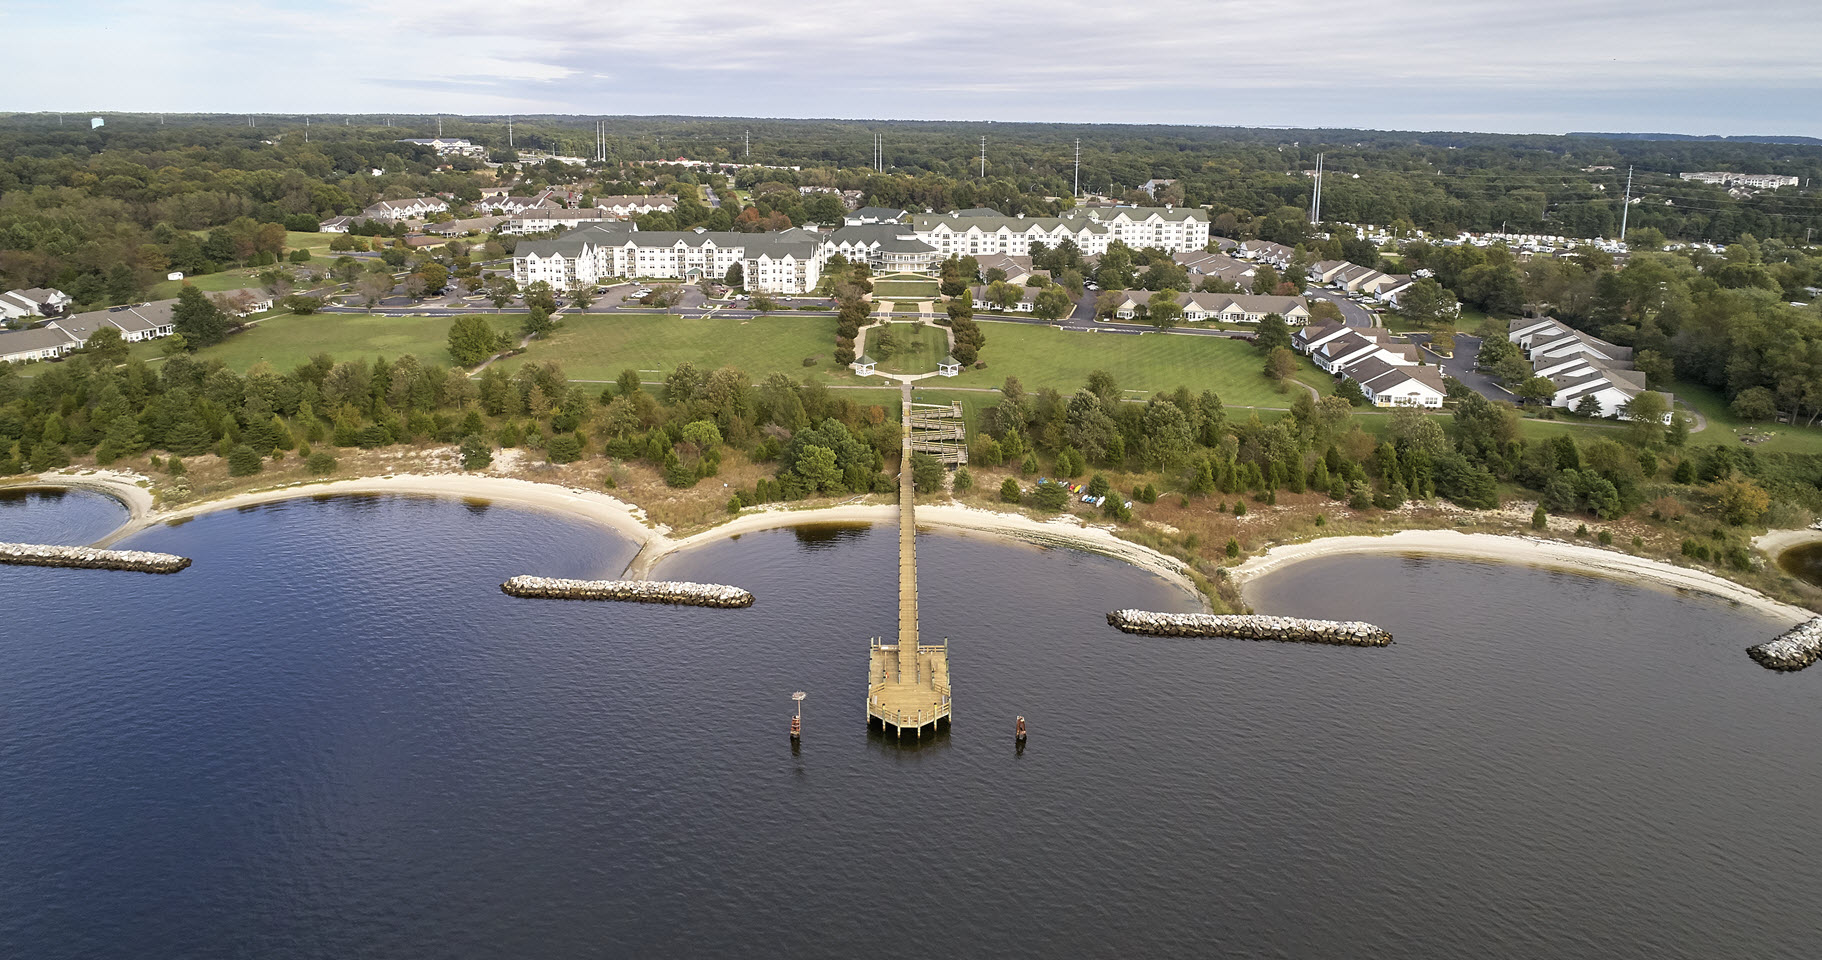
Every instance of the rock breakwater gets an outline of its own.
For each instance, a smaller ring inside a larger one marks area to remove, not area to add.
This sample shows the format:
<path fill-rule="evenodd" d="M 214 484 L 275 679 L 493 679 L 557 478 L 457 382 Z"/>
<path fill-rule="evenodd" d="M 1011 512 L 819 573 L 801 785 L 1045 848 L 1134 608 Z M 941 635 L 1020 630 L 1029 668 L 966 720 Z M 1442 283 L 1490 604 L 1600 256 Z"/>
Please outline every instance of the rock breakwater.
<path fill-rule="evenodd" d="M 1796 626 L 1768 642 L 1747 648 L 1750 657 L 1768 669 L 1783 671 L 1802 670 L 1822 658 L 1822 617 L 1816 617 Z"/>
<path fill-rule="evenodd" d="M 121 551 L 83 547 L 0 543 L 0 564 L 28 565 L 91 569 L 106 569 L 166 574 L 175 573 L 189 567 L 192 561 L 188 558 L 169 554 L 138 551 Z"/>
<path fill-rule="evenodd" d="M 532 598 L 601 600 L 675 604 L 730 608 L 751 606 L 755 599 L 749 591 L 727 585 L 664 581 L 632 580 L 601 580 L 597 581 L 516 576 L 501 584 L 502 591 L 512 596 Z"/>
<path fill-rule="evenodd" d="M 1393 638 L 1389 632 L 1373 624 L 1356 621 L 1342 622 L 1283 617 L 1247 615 L 1175 614 L 1126 609 L 1107 613 L 1108 623 L 1128 633 L 1161 636 L 1188 637 L 1217 637 L 1379 647 L 1390 645 Z"/>

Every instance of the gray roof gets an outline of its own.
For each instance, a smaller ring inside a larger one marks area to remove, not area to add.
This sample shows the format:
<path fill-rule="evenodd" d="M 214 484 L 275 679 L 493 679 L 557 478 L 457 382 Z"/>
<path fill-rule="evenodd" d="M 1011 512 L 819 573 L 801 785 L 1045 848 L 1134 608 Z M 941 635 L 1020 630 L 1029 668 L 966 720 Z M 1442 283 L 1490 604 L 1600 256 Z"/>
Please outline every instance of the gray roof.
<path fill-rule="evenodd" d="M 53 321 L 52 325 L 64 331 L 79 342 L 85 341 L 103 326 L 111 325 L 127 333 L 140 333 L 173 324 L 172 316 L 177 300 L 174 298 L 158 301 L 78 314 Z"/>
<path fill-rule="evenodd" d="M 1138 221 L 1147 220 L 1154 216 L 1173 221 L 1207 220 L 1207 211 L 1193 207 L 1130 207 L 1118 206 L 1081 208 L 1064 211 L 1062 216 L 1067 219 L 1090 219 L 1100 221 L 1111 221 L 1123 215 L 1130 220 Z"/>
<path fill-rule="evenodd" d="M 27 330 L 11 332 L 0 332 L 0 358 L 28 352 L 35 352 L 72 343 L 74 338 L 54 327 L 46 326 Z"/>
<path fill-rule="evenodd" d="M 1348 369 L 1346 376 L 1362 386 L 1369 387 L 1376 392 L 1395 385 L 1407 379 L 1414 379 L 1440 392 L 1446 393 L 1446 387 L 1438 370 L 1432 366 L 1398 365 L 1374 357 L 1361 360 Z"/>
<path fill-rule="evenodd" d="M 956 211 L 956 214 L 962 217 L 978 217 L 982 216 L 999 217 L 1004 217 L 1005 215 L 995 209 L 983 207 L 975 207 Z"/>
<path fill-rule="evenodd" d="M 895 221 L 904 217 L 907 212 L 903 209 L 868 206 L 852 211 L 845 216 L 849 219 L 865 219 L 870 218 L 882 220 Z"/>
<path fill-rule="evenodd" d="M 986 215 L 966 216 L 926 214 L 913 217 L 913 225 L 918 232 L 930 232 L 940 224 L 946 224 L 950 230 L 962 233 L 974 227 L 988 233 L 995 232 L 1003 227 L 1014 233 L 1023 233 L 1035 227 L 1046 233 L 1055 233 L 1059 228 L 1070 234 L 1110 232 L 1106 223 L 1092 220 L 1068 220 L 1053 217 L 1033 218 L 1009 217 L 1002 215 Z"/>

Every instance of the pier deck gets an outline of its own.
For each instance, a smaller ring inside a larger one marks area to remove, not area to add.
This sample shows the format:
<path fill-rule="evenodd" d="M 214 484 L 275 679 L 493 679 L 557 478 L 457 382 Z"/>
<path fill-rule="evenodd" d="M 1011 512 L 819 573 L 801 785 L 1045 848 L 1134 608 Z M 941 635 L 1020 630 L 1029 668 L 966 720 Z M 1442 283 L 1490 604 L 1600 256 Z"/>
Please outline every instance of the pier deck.
<path fill-rule="evenodd" d="M 903 417 L 907 427 L 903 436 L 900 483 L 899 578 L 898 635 L 894 645 L 875 637 L 869 646 L 868 707 L 869 724 L 875 720 L 901 736 L 910 730 L 920 737 L 927 726 L 933 731 L 950 722 L 951 704 L 947 639 L 940 645 L 920 645 L 916 569 L 915 489 L 911 465 L 913 408 L 907 384 L 903 394 Z"/>

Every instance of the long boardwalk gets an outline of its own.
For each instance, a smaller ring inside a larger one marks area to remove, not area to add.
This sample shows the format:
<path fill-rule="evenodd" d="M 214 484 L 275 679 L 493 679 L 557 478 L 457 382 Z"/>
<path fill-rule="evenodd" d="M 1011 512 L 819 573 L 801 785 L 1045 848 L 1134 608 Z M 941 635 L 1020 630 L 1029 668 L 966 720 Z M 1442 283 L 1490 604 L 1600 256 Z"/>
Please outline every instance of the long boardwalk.
<path fill-rule="evenodd" d="M 901 450 L 900 495 L 898 643 L 886 644 L 879 637 L 871 640 L 869 661 L 868 718 L 900 736 L 909 731 L 920 737 L 927 726 L 933 732 L 950 722 L 951 702 L 946 638 L 941 645 L 920 645 L 916 564 L 915 486 L 911 461 L 912 453 L 910 385 L 901 387 L 904 430 Z"/>

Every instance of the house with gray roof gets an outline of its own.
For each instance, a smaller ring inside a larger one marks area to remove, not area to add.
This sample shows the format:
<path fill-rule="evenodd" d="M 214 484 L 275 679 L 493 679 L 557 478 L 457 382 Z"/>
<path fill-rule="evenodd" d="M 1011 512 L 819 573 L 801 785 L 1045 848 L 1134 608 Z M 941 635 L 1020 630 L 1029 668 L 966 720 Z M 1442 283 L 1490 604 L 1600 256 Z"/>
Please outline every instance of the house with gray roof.
<path fill-rule="evenodd" d="M 843 226 L 830 233 L 822 242 L 824 259 L 839 254 L 850 261 L 867 263 L 874 274 L 909 273 L 932 273 L 941 258 L 936 248 L 920 239 L 914 229 L 908 225 L 889 221 L 861 225 Z"/>
<path fill-rule="evenodd" d="M 122 306 L 62 317 L 30 330 L 0 333 L 0 362 L 17 362 L 54 359 L 79 349 L 97 331 L 104 328 L 117 329 L 126 342 L 136 342 L 171 335 L 174 331 L 172 315 L 177 300 L 167 300 Z"/>
<path fill-rule="evenodd" d="M 424 197 L 401 200 L 382 200 L 364 209 L 360 218 L 368 220 L 377 220 L 389 223 L 426 217 L 434 213 L 448 212 L 449 207 L 447 202 L 437 197 Z"/>
<path fill-rule="evenodd" d="M 1360 361 L 1347 368 L 1346 378 L 1354 381 L 1371 404 L 1381 407 L 1412 407 L 1434 409 L 1441 408 L 1448 392 L 1441 372 L 1434 366 L 1394 363 L 1376 355 Z"/>
<path fill-rule="evenodd" d="M 1635 397 L 1648 391 L 1647 377 L 1635 367 L 1632 349 L 1611 343 L 1550 318 L 1529 318 L 1510 321 L 1508 339 L 1519 347 L 1531 363 L 1534 375 L 1549 379 L 1556 389 L 1550 405 L 1573 409 L 1590 396 L 1596 401 L 1602 417 L 1618 417 Z M 1668 406 L 1673 405 L 1675 397 L 1664 393 Z"/>
<path fill-rule="evenodd" d="M 0 321 L 22 319 L 49 318 L 59 316 L 72 305 L 72 298 L 58 289 L 33 287 L 10 290 L 0 295 Z"/>
<path fill-rule="evenodd" d="M 896 223 L 902 221 L 907 212 L 903 209 L 866 206 L 855 210 L 845 215 L 844 223 L 849 226 L 857 226 L 882 223 Z"/>

